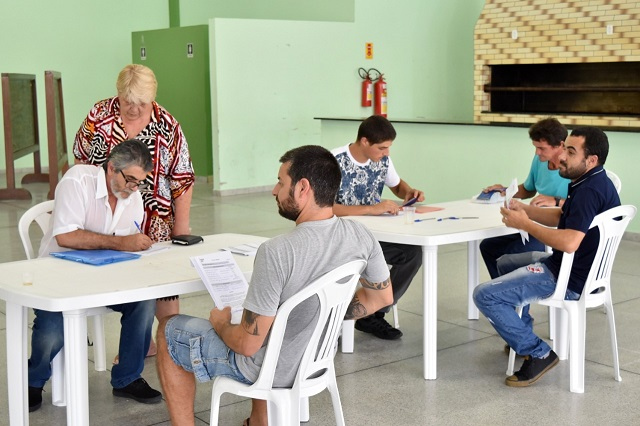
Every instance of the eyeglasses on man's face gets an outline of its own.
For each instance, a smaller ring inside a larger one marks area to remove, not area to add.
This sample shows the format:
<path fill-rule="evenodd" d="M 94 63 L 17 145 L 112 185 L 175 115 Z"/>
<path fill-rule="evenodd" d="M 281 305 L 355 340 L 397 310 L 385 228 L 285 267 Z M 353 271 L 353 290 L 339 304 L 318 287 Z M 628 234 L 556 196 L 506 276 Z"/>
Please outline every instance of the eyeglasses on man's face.
<path fill-rule="evenodd" d="M 130 176 L 125 175 L 123 171 L 121 169 L 120 172 L 125 181 L 125 186 L 128 188 L 132 189 L 137 187 L 139 190 L 143 190 L 147 188 L 148 184 L 146 180 L 137 181 L 136 179 Z"/>

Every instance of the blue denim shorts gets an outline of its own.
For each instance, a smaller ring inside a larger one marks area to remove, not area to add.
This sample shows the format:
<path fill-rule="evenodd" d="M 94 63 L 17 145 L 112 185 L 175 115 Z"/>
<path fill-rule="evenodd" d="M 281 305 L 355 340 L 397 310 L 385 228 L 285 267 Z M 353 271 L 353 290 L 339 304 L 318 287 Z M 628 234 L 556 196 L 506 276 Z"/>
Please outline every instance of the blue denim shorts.
<path fill-rule="evenodd" d="M 184 315 L 177 315 L 169 320 L 166 325 L 165 332 L 169 353 L 175 364 L 190 372 L 193 372 L 198 382 L 205 382 L 213 379 L 218 376 L 226 376 L 242 383 L 252 384 L 252 382 L 246 379 L 238 369 L 235 359 L 235 354 L 223 341 L 217 334 L 208 320 Z"/>

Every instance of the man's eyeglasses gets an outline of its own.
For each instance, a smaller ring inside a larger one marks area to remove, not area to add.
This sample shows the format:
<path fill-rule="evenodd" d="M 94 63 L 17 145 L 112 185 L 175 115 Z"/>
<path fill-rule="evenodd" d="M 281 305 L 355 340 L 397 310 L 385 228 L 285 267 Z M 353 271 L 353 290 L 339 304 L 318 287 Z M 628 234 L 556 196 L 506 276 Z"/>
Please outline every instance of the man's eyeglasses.
<path fill-rule="evenodd" d="M 131 189 L 135 188 L 136 187 L 140 190 L 145 190 L 148 186 L 148 184 L 146 180 L 136 181 L 138 180 L 132 179 L 132 178 L 125 175 L 121 169 L 120 172 L 125 181 L 125 186 Z"/>

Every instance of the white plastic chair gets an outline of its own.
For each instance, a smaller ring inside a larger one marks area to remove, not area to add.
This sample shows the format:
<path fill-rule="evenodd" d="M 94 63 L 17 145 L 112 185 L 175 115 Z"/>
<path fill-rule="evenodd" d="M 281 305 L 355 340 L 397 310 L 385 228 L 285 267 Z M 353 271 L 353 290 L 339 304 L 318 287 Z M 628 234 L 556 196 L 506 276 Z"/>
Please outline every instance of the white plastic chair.
<path fill-rule="evenodd" d="M 554 308 L 549 308 L 549 329 L 550 339 L 553 340 L 555 339 L 555 335 L 556 311 Z M 606 174 L 612 182 L 618 194 L 622 193 L 621 192 L 622 184 L 620 178 L 613 172 L 606 170 Z M 551 247 L 546 246 L 546 252 L 551 253 L 552 251 Z M 602 306 L 605 313 L 606 313 L 606 306 Z"/>
<path fill-rule="evenodd" d="M 27 259 L 32 259 L 36 256 L 30 239 L 29 230 L 32 223 L 36 222 L 44 235 L 48 230 L 50 225 L 50 219 L 54 206 L 54 200 L 50 200 L 38 204 L 27 210 L 21 217 L 18 224 L 18 230 L 25 252 Z M 107 308 L 93 308 L 86 314 L 93 317 L 94 345 L 94 365 L 96 371 L 106 371 L 106 359 L 103 315 L 112 311 Z M 56 356 L 52 362 L 52 375 L 51 380 L 53 405 L 60 406 L 66 406 L 65 396 L 64 365 L 64 347 Z"/>
<path fill-rule="evenodd" d="M 574 253 L 564 253 L 555 291 L 551 297 L 538 301 L 537 303 L 562 310 L 556 321 L 556 338 L 552 344 L 560 359 L 566 359 L 568 350 L 570 365 L 570 391 L 576 393 L 584 393 L 585 344 L 586 332 L 586 309 L 605 305 L 609 326 L 613 359 L 614 377 L 616 381 L 621 381 L 614 316 L 610 284 L 613 261 L 624 232 L 629 222 L 636 215 L 636 206 L 626 205 L 613 208 L 596 216 L 591 224 L 590 229 L 598 226 L 600 237 L 598 248 L 581 296 L 578 301 L 564 300 L 574 256 Z M 513 375 L 515 357 L 515 351 L 511 349 L 509 356 L 507 375 Z M 523 308 L 519 307 L 517 312 L 521 314 Z"/>
<path fill-rule="evenodd" d="M 308 420 L 308 397 L 327 389 L 331 395 L 336 422 L 339 426 L 345 424 L 336 380 L 333 360 L 337 349 L 337 341 L 347 308 L 352 299 L 360 274 L 367 263 L 363 260 L 350 262 L 333 270 L 316 280 L 304 289 L 284 302 L 279 308 L 270 331 L 270 335 L 259 377 L 253 385 L 247 385 L 226 377 L 217 377 L 213 383 L 210 425 L 218 425 L 220 398 L 224 392 L 268 401 L 268 424 L 273 425 L 298 425 L 300 421 Z M 290 312 L 300 303 L 315 295 L 319 296 L 320 310 L 317 324 L 303 356 L 292 388 L 273 388 L 273 381 L 287 323 Z"/>
<path fill-rule="evenodd" d="M 621 192 L 622 184 L 620 179 L 615 173 L 608 170 L 606 170 L 606 173 L 609 178 L 612 182 L 618 193 L 619 195 Z"/>

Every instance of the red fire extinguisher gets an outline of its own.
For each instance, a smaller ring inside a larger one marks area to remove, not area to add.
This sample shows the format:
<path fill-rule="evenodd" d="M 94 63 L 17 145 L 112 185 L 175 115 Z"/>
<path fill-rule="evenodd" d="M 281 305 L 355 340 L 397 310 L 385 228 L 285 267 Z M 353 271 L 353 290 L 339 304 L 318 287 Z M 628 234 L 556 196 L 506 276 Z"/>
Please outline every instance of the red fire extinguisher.
<path fill-rule="evenodd" d="M 363 68 L 359 68 L 358 72 L 360 76 L 363 80 L 361 90 L 361 107 L 368 107 L 372 106 L 373 90 L 373 83 L 369 75 L 369 71 Z"/>
<path fill-rule="evenodd" d="M 380 74 L 379 78 L 375 81 L 374 86 L 374 112 L 376 115 L 380 115 L 387 118 L 387 84 L 383 77 L 383 74 Z"/>

